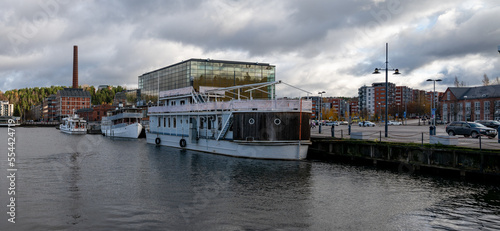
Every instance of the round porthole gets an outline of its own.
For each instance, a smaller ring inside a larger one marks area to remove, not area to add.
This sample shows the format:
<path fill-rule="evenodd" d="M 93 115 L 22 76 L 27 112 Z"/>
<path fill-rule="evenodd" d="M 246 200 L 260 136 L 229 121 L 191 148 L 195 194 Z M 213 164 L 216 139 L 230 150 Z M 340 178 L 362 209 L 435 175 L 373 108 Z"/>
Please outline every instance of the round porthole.
<path fill-rule="evenodd" d="M 253 125 L 255 122 L 256 121 L 252 118 L 250 118 L 248 122 L 250 122 L 248 123 Z"/>
<path fill-rule="evenodd" d="M 278 118 L 277 117 L 274 121 L 274 122 L 276 125 L 280 125 L 281 124 L 281 120 Z"/>

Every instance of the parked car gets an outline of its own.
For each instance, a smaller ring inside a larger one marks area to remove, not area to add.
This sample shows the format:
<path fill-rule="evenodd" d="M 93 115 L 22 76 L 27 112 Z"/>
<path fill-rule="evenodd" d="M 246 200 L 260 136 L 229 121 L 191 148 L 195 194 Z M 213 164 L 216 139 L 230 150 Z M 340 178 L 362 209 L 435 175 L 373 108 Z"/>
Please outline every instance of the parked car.
<path fill-rule="evenodd" d="M 447 126 L 446 127 L 446 131 L 450 136 L 461 135 L 465 135 L 463 136 L 468 137 L 470 136 L 474 138 L 478 138 L 480 134 L 483 135 L 488 136 L 488 138 L 494 138 L 497 134 L 497 130 L 490 128 L 478 123 L 472 122 L 454 121 L 456 122 L 452 122 Z"/>
<path fill-rule="evenodd" d="M 333 121 L 328 121 L 330 122 L 326 122 L 325 125 L 328 126 L 338 126 L 339 124 L 337 122 Z"/>
<path fill-rule="evenodd" d="M 388 121 L 388 125 L 402 125 L 402 123 L 398 121 Z"/>
<path fill-rule="evenodd" d="M 479 120 L 474 122 L 479 123 L 487 127 L 488 127 L 498 130 L 498 127 L 500 127 L 500 122 L 492 120 Z"/>
<path fill-rule="evenodd" d="M 339 125 L 348 125 L 348 122 L 346 121 L 339 121 Z"/>
<path fill-rule="evenodd" d="M 361 127 L 374 127 L 375 125 L 375 123 L 368 121 L 361 121 L 363 122 L 359 122 L 358 125 Z"/>

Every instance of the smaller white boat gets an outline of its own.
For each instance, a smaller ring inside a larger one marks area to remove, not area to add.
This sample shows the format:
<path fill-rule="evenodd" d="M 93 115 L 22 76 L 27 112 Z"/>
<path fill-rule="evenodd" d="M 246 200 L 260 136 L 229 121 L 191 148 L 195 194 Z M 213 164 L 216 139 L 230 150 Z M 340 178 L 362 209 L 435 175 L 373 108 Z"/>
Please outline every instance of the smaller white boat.
<path fill-rule="evenodd" d="M 71 134 L 86 134 L 87 132 L 87 123 L 84 119 L 79 117 L 76 113 L 72 115 L 62 119 L 62 122 L 59 127 L 60 131 L 64 133 Z"/>
<path fill-rule="evenodd" d="M 138 138 L 141 133 L 143 129 L 141 122 L 142 117 L 143 117 L 141 109 L 133 107 L 120 107 L 115 110 L 107 112 L 107 116 L 102 118 L 101 123 L 101 131 L 103 135 L 112 137 L 133 138 Z"/>
<path fill-rule="evenodd" d="M 9 127 L 18 126 L 21 124 L 19 123 L 20 117 L 6 116 L 5 116 L 0 116 L 0 127 Z"/>

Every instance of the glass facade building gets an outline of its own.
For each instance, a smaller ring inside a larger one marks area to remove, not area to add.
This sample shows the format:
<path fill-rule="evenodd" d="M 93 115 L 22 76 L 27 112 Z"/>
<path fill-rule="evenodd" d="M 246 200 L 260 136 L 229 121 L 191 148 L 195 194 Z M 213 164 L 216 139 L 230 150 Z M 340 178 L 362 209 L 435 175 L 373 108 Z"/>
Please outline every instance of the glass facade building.
<path fill-rule="evenodd" d="M 267 82 L 275 81 L 275 66 L 265 63 L 229 61 L 204 59 L 190 59 L 185 61 L 146 73 L 138 77 L 138 86 L 141 91 L 141 99 L 147 102 L 150 100 L 153 102 L 157 101 L 158 93 L 162 91 L 187 87 L 192 85 L 198 91 L 200 86 L 217 87 L 228 87 L 238 85 Z M 255 98 L 267 98 L 271 95 L 259 91 L 254 91 L 251 95 Z M 271 93 L 271 89 L 268 87 L 268 93 Z M 191 76 L 194 81 L 191 83 Z"/>

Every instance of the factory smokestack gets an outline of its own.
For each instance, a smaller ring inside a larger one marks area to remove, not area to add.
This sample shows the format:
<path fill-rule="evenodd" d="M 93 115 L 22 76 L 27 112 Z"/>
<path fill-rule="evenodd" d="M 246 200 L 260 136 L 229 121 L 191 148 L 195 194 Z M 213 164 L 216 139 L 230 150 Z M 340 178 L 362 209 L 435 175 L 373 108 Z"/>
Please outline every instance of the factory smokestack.
<path fill-rule="evenodd" d="M 73 67 L 73 84 L 72 88 L 78 88 L 78 48 L 75 44 L 74 49 Z"/>

